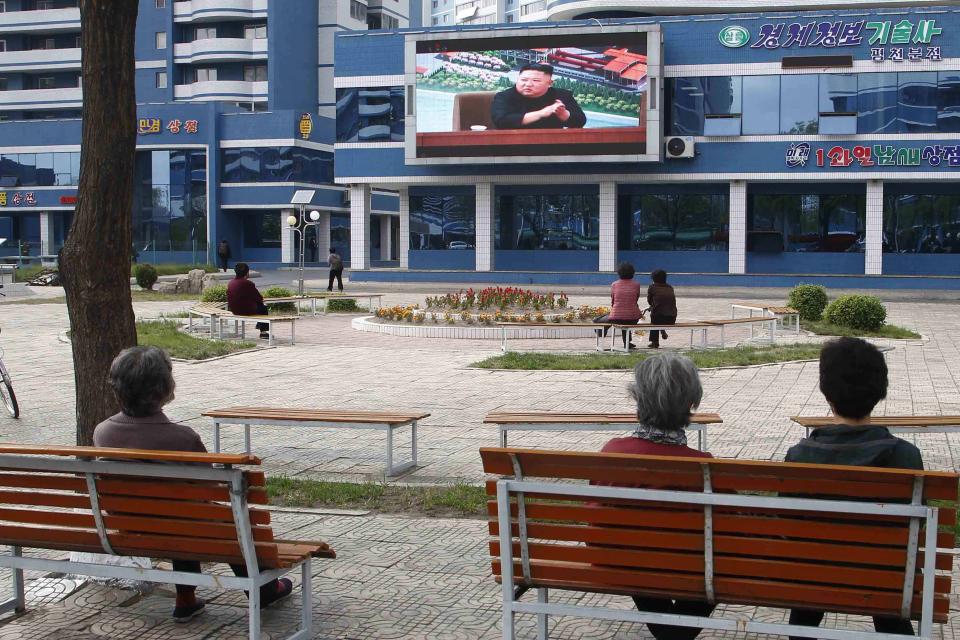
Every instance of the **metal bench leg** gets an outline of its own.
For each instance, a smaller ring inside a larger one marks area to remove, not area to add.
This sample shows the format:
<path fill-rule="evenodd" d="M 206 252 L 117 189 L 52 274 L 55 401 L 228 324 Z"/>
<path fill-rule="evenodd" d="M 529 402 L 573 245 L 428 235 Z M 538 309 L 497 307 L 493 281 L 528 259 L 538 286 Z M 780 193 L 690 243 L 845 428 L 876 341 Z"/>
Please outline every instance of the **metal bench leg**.
<path fill-rule="evenodd" d="M 25 594 L 23 574 L 23 569 L 13 569 L 13 580 L 14 608 L 17 613 L 25 611 Z M 22 555 L 22 547 L 11 547 L 11 555 L 21 557 Z"/>
<path fill-rule="evenodd" d="M 291 345 L 295 345 L 295 327 L 296 321 L 291 321 Z"/>
<path fill-rule="evenodd" d="M 272 347 L 273 343 L 274 335 L 274 328 L 271 322 L 267 322 L 268 326 L 268 346 Z"/>
<path fill-rule="evenodd" d="M 502 331 L 501 340 L 501 348 L 502 352 L 507 353 L 507 336 L 506 327 L 501 327 Z"/>
<path fill-rule="evenodd" d="M 537 614 L 537 632 L 538 640 L 547 640 L 548 636 L 548 614 Z M 548 593 L 548 589 L 544 588 L 537 588 L 537 602 L 541 604 L 547 604 L 549 599 Z"/>
<path fill-rule="evenodd" d="M 707 451 L 708 444 L 707 427 L 705 424 L 701 432 L 701 436 L 700 440 L 701 444 L 701 451 Z"/>
<path fill-rule="evenodd" d="M 504 425 L 500 425 L 499 429 L 500 441 L 500 445 L 503 449 L 507 447 L 507 431 L 504 427 Z"/>
<path fill-rule="evenodd" d="M 254 580 L 250 580 L 250 587 L 248 590 L 249 640 L 261 640 L 261 622 L 260 599 L 260 589 Z"/>
<path fill-rule="evenodd" d="M 725 325 L 721 325 L 720 327 L 721 333 L 721 348 L 725 348 Z"/>
<path fill-rule="evenodd" d="M 214 453 L 220 453 L 220 422 L 214 419 Z"/>
<path fill-rule="evenodd" d="M 393 427 L 388 424 L 387 431 L 387 475 L 390 476 L 394 475 L 393 460 Z"/>
<path fill-rule="evenodd" d="M 415 468 L 417 464 L 417 421 L 413 421 L 411 425 L 411 434 L 412 456 L 412 464 Z"/>
<path fill-rule="evenodd" d="M 251 445 L 250 428 L 250 424 L 244 424 L 244 448 L 246 453 L 249 454 L 251 453 Z"/>
<path fill-rule="evenodd" d="M 301 625 L 303 637 L 309 639 L 313 637 L 312 614 L 312 559 L 308 558 L 302 565 L 301 592 L 302 601 L 301 610 Z"/>

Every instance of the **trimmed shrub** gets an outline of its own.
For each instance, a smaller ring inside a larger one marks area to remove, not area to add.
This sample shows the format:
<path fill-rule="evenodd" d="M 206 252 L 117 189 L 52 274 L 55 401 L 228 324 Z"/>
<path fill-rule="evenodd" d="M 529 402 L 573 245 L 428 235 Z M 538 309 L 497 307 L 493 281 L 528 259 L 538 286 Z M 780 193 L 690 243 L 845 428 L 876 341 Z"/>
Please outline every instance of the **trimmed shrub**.
<path fill-rule="evenodd" d="M 824 314 L 827 321 L 833 324 L 868 331 L 876 331 L 882 328 L 885 323 L 886 315 L 886 310 L 881 300 L 875 296 L 857 295 L 844 295 L 832 302 L 827 308 Z"/>
<path fill-rule="evenodd" d="M 145 264 L 137 264 L 134 271 L 134 276 L 138 285 L 145 290 L 152 290 L 152 288 L 157 281 L 159 276 L 156 268 L 149 264 L 143 263 Z"/>
<path fill-rule="evenodd" d="M 327 310 L 333 312 L 351 312 L 364 311 L 357 304 L 356 300 L 352 299 L 331 299 L 327 301 Z"/>
<path fill-rule="evenodd" d="M 827 293 L 825 287 L 818 285 L 802 284 L 793 288 L 790 292 L 788 302 L 789 306 L 797 310 L 801 319 L 811 321 L 817 321 L 821 319 L 824 310 L 827 306 Z"/>
<path fill-rule="evenodd" d="M 227 285 L 218 284 L 208 288 L 203 291 L 200 298 L 202 302 L 227 302 Z"/>
<path fill-rule="evenodd" d="M 279 286 L 273 286 L 265 289 L 262 293 L 263 298 L 280 298 L 293 296 L 294 292 L 287 288 Z M 283 303 L 274 303 L 268 305 L 271 310 L 282 313 L 297 313 L 297 303 L 293 302 L 285 302 Z"/>

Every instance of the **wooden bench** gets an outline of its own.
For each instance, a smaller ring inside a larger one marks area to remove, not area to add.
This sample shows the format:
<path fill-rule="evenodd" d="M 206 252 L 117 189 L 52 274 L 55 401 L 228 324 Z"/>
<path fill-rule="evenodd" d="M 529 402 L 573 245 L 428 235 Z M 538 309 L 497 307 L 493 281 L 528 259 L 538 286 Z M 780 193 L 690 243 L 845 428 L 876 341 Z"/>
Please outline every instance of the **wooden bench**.
<path fill-rule="evenodd" d="M 244 447 L 247 454 L 251 452 L 250 424 L 283 426 L 367 429 L 378 429 L 386 432 L 386 475 L 394 476 L 417 466 L 417 427 L 420 420 L 429 417 L 429 413 L 412 413 L 285 408 L 263 407 L 232 407 L 205 411 L 201 414 L 214 420 L 214 450 L 219 453 L 221 426 L 242 424 L 244 428 Z M 411 460 L 398 465 L 394 465 L 394 432 L 407 426 L 411 427 Z"/>
<path fill-rule="evenodd" d="M 892 433 L 960 433 L 960 416 L 874 416 L 869 419 L 869 425 L 887 427 Z M 837 425 L 837 417 L 826 416 L 824 417 L 791 417 L 792 421 L 804 427 L 808 437 L 812 431 L 820 427 Z"/>
<path fill-rule="evenodd" d="M 800 328 L 800 320 L 798 311 L 788 306 L 759 305 L 755 305 L 743 303 L 735 303 L 731 305 L 731 319 L 735 319 L 737 310 L 745 310 L 749 312 L 749 316 L 751 319 L 756 311 L 762 316 L 769 316 L 778 320 L 784 328 L 787 328 L 787 319 L 791 319 L 795 333 L 799 336 Z"/>
<path fill-rule="evenodd" d="M 0 567 L 13 569 L 13 598 L 2 605 L 0 611 L 25 610 L 23 570 L 30 570 L 248 591 L 249 595 L 249 639 L 260 639 L 260 586 L 299 568 L 301 572 L 301 627 L 288 640 L 312 639 L 312 557 L 335 558 L 335 553 L 325 542 L 277 540 L 270 525 L 270 512 L 258 506 L 268 504 L 263 472 L 237 468 L 261 463 L 257 457 L 247 456 L 82 447 L 46 447 L 31 445 L 0 445 L 0 544 L 12 546 L 12 554 L 0 556 Z M 23 555 L 24 548 L 221 563 L 246 566 L 248 578 L 92 563 Z"/>
<path fill-rule="evenodd" d="M 738 318 L 715 320 L 706 320 L 700 321 L 715 327 L 719 327 L 721 336 L 720 341 L 721 347 L 725 347 L 725 333 L 726 327 L 733 326 L 750 325 L 751 331 L 751 338 L 754 338 L 754 329 L 757 324 L 767 324 L 771 344 L 775 343 L 777 319 L 774 317 L 750 317 L 748 318 Z"/>
<path fill-rule="evenodd" d="M 605 327 L 610 328 L 612 324 L 586 322 L 567 323 L 554 323 L 496 322 L 496 326 L 501 329 L 501 349 L 504 353 L 508 351 L 507 345 L 508 329 L 524 328 L 539 329 L 543 331 L 549 330 L 555 332 L 557 336 L 564 334 L 569 330 L 573 330 L 577 334 L 571 337 L 589 337 L 588 332 L 592 332 L 596 339 L 596 350 L 601 352 L 601 334 L 596 332 L 602 331 Z"/>
<path fill-rule="evenodd" d="M 874 637 L 872 631 L 820 629 L 753 620 L 666 614 L 624 608 L 617 602 L 603 609 L 595 598 L 584 598 L 584 604 L 550 604 L 549 589 L 788 609 L 800 608 L 859 615 L 878 615 L 919 620 L 920 638 L 931 639 L 934 622 L 947 622 L 950 605 L 953 532 L 938 533 L 937 525 L 954 526 L 955 509 L 934 507 L 935 501 L 958 501 L 958 474 L 948 473 L 750 461 L 481 448 L 484 471 L 501 478 L 487 482 L 490 544 L 493 575 L 502 583 L 503 639 L 515 638 L 515 614 L 536 614 L 539 639 L 547 639 L 549 615 L 685 626 L 737 633 L 788 635 L 836 639 Z M 536 602 L 521 602 L 521 595 L 530 588 L 537 591 Z"/>
<path fill-rule="evenodd" d="M 222 339 L 223 335 L 222 324 L 224 320 L 231 320 L 240 325 L 240 338 L 245 339 L 246 322 L 267 323 L 269 332 L 268 345 L 272 347 L 274 338 L 274 323 L 289 323 L 291 332 L 291 345 L 295 345 L 295 323 L 301 317 L 297 314 L 289 315 L 240 315 L 234 314 L 225 308 L 225 303 L 200 303 L 188 310 L 188 326 L 192 329 L 192 322 L 193 316 L 197 316 L 209 318 L 211 339 Z"/>
<path fill-rule="evenodd" d="M 488 413 L 483 422 L 487 424 L 497 424 L 501 448 L 507 446 L 507 432 L 511 430 L 521 431 L 631 431 L 637 427 L 637 415 L 630 413 L 583 413 L 539 412 L 508 412 L 499 411 Z M 702 451 L 707 449 L 707 425 L 723 423 L 719 415 L 714 413 L 697 413 L 692 416 L 688 431 L 696 431 L 698 435 L 698 448 Z"/>
<path fill-rule="evenodd" d="M 707 342 L 707 332 L 713 325 L 706 321 L 693 321 L 691 322 L 680 322 L 668 325 L 639 324 L 633 325 L 627 325 L 615 324 L 611 325 L 614 329 L 611 333 L 611 351 L 619 350 L 616 347 L 616 334 L 618 329 L 621 333 L 626 333 L 628 346 L 632 339 L 632 334 L 636 331 L 643 332 L 657 330 L 667 331 L 680 330 L 690 330 L 690 348 L 692 349 L 694 345 L 694 333 L 699 331 L 701 334 L 701 346 L 706 346 Z M 625 347 L 622 351 L 628 351 L 630 347 Z"/>
<path fill-rule="evenodd" d="M 292 295 L 292 296 L 264 298 L 264 304 L 266 305 L 286 303 L 295 303 L 299 312 L 300 308 L 300 304 L 303 302 L 309 302 L 311 307 L 311 312 L 313 316 L 317 316 L 317 298 L 312 296 L 300 295 Z"/>
<path fill-rule="evenodd" d="M 377 299 L 377 307 L 381 307 L 383 294 L 365 294 L 363 293 L 349 294 L 326 292 L 308 292 L 307 296 L 324 301 L 323 310 L 324 315 L 328 313 L 329 300 L 348 299 L 358 300 L 366 299 L 368 302 L 369 311 L 374 311 L 373 300 Z"/>

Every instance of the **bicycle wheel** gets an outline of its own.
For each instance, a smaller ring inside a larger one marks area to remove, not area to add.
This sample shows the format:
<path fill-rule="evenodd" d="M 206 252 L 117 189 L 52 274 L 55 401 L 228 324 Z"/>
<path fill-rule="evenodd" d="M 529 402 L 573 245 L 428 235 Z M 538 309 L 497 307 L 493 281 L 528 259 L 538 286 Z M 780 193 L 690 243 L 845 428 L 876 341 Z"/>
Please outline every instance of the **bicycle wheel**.
<path fill-rule="evenodd" d="M 0 387 L 0 399 L 13 418 L 19 418 L 19 408 L 10 378 L 1 360 L 0 362 L 0 375 L 3 383 Z"/>

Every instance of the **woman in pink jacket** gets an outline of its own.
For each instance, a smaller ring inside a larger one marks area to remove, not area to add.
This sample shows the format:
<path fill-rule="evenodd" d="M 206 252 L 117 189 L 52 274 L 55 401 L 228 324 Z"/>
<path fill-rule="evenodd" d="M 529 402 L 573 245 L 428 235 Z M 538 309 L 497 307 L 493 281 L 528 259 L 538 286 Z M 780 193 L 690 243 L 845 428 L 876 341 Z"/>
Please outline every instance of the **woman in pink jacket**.
<path fill-rule="evenodd" d="M 638 301 L 643 293 L 641 285 L 634 281 L 635 269 L 631 263 L 625 262 L 619 265 L 617 269 L 619 279 L 611 285 L 611 312 L 594 320 L 597 323 L 611 323 L 629 325 L 638 323 L 643 317 L 643 312 L 639 309 Z M 624 347 L 628 347 L 626 333 L 622 335 Z M 605 327 L 602 331 L 602 335 L 606 337 L 609 327 Z M 637 348 L 631 341 L 629 348 Z"/>

